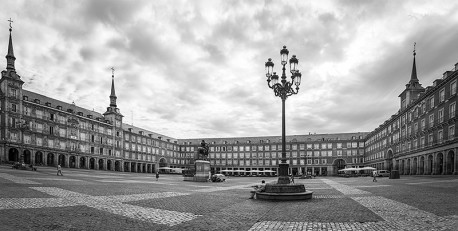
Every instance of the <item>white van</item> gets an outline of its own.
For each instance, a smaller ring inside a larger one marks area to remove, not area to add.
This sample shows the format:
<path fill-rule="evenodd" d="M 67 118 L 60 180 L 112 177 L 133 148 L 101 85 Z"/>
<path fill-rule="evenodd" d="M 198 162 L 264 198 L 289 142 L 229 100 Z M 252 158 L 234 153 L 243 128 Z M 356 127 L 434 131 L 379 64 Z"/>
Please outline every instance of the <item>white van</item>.
<path fill-rule="evenodd" d="M 390 172 L 387 170 L 377 170 L 376 175 L 376 176 L 381 177 L 388 177 L 390 176 Z"/>

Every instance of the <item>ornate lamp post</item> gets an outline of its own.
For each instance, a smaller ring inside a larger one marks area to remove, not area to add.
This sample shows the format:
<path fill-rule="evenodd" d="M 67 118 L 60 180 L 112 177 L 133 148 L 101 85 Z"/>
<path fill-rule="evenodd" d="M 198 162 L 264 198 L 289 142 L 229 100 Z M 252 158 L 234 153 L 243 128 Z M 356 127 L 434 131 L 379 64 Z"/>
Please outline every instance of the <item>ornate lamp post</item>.
<path fill-rule="evenodd" d="M 289 59 L 291 77 L 291 81 L 287 79 L 286 72 L 285 74 L 289 51 L 284 45 L 280 52 L 281 56 L 281 60 L 282 70 L 281 80 L 279 82 L 279 76 L 273 70 L 274 64 L 270 57 L 265 64 L 267 81 L 269 88 L 273 89 L 275 96 L 281 97 L 282 103 L 282 154 L 281 163 L 279 163 L 279 173 L 278 184 L 289 184 L 290 180 L 288 175 L 288 171 L 289 165 L 286 158 L 286 149 L 285 126 L 285 102 L 287 97 L 298 93 L 301 80 L 301 74 L 297 68 L 298 66 L 298 60 L 294 54 L 290 60 Z"/>

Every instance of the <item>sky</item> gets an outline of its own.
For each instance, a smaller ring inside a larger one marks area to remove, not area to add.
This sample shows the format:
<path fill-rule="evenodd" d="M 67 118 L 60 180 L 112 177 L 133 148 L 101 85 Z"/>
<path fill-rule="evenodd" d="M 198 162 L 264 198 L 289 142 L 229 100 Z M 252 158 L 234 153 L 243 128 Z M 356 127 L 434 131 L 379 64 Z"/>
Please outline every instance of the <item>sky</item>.
<path fill-rule="evenodd" d="M 282 127 L 281 101 L 267 85 L 264 65 L 268 58 L 273 58 L 275 72 L 281 73 L 280 50 L 285 44 L 292 55 L 297 56 L 302 77 L 299 93 L 286 99 L 286 135 L 297 135 L 372 131 L 400 109 L 399 96 L 410 78 L 415 42 L 418 79 L 424 87 L 429 86 L 447 70 L 451 70 L 458 61 L 457 41 L 458 37 L 458 1 L 350 0 L 346 1 L 268 0 L 196 0 L 190 1 L 168 0 L 92 0 L 32 0 L 3 0 L 0 15 L 0 49 L 7 55 L 9 18 L 13 20 L 13 40 L 17 72 L 25 83 L 22 88 L 102 113 L 108 108 L 112 74 L 111 67 L 115 68 L 115 84 L 118 107 L 124 116 L 123 122 L 177 139 L 198 138 L 280 136 Z"/>

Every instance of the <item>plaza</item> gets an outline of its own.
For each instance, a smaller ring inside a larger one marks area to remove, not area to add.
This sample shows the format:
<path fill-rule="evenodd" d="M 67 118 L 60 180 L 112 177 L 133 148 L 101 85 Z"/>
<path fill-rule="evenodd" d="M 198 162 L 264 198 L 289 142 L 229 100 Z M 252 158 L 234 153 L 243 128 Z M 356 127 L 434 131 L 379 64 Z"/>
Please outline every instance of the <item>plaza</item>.
<path fill-rule="evenodd" d="M 403 176 L 399 179 L 378 178 L 378 182 L 373 182 L 371 177 L 346 178 L 334 177 L 317 177 L 313 179 L 296 179 L 296 183 L 304 183 L 307 190 L 314 190 L 313 199 L 307 201 L 279 202 L 249 199 L 249 191 L 262 180 L 269 182 L 277 181 L 275 177 L 229 177 L 227 181 L 222 183 L 191 182 L 183 181 L 182 175 L 162 174 L 158 181 L 151 175 L 80 169 L 64 169 L 63 176 L 56 176 L 56 169 L 51 167 L 39 167 L 37 171 L 11 169 L 10 165 L 0 165 L 0 230 L 7 230 L 456 230 L 458 223 L 458 178 L 452 175 L 432 176 Z"/>

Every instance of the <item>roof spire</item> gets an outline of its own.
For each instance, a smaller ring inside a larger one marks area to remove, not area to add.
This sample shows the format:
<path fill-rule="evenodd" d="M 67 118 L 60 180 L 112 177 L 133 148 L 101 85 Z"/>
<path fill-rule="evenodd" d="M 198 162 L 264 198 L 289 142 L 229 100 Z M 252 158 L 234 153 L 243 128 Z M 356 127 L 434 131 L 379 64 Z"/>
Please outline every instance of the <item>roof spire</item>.
<path fill-rule="evenodd" d="M 114 67 L 111 68 L 112 72 L 112 82 L 110 98 L 110 107 L 117 107 L 116 102 L 117 96 L 116 98 L 114 83 L 114 71 L 115 71 Z"/>
<path fill-rule="evenodd" d="M 11 32 L 12 34 L 12 28 L 11 23 L 13 22 L 10 17 L 10 19 L 6 21 L 9 21 L 9 26 L 10 26 L 9 30 L 10 32 L 9 39 L 8 52 L 6 56 L 7 62 L 7 70 L 15 70 L 15 66 L 14 63 L 16 58 L 14 56 L 14 52 L 13 48 L 12 37 Z"/>
<path fill-rule="evenodd" d="M 411 76 L 411 80 L 410 80 L 411 82 L 414 81 L 418 82 L 417 74 L 416 69 L 416 60 L 415 62 L 416 51 L 415 46 L 416 48 L 416 42 L 414 42 L 414 46 L 413 55 L 414 56 L 413 60 L 413 64 Z"/>

